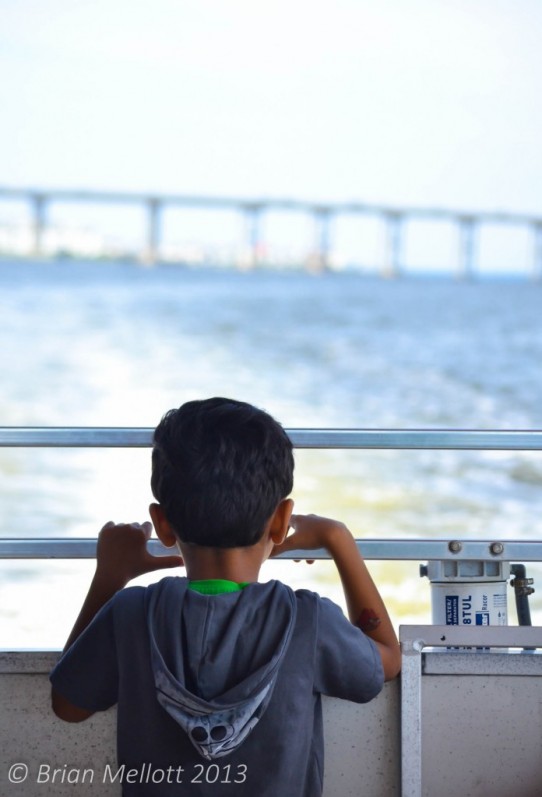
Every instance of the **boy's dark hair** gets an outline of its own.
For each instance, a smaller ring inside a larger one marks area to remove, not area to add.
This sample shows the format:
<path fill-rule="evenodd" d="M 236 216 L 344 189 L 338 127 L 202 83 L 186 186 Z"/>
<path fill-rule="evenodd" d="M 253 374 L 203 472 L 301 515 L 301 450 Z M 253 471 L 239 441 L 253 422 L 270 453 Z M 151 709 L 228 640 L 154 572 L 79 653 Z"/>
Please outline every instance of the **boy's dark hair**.
<path fill-rule="evenodd" d="M 155 497 L 180 540 L 202 546 L 222 548 L 253 546 L 261 537 L 267 522 L 282 499 L 286 498 L 292 490 L 294 462 L 291 442 L 281 425 L 265 412 L 246 403 L 224 398 L 213 398 L 187 403 L 166 413 L 155 430 L 153 443 L 151 488 Z"/>

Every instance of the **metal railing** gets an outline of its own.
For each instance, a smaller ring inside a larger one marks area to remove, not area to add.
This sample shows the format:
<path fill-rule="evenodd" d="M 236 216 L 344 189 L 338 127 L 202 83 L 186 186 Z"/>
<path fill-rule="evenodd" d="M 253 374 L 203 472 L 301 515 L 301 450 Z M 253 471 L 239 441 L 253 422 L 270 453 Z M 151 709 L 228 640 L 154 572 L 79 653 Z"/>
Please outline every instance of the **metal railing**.
<path fill-rule="evenodd" d="M 286 429 L 294 447 L 304 449 L 400 449 L 533 451 L 542 450 L 542 430 L 451 430 L 417 429 L 413 430 L 351 429 Z M 463 560 L 542 561 L 542 540 L 404 539 L 365 539 L 357 543 L 366 559 L 381 560 L 425 560 L 454 558 Z M 143 448 L 152 446 L 153 428 L 64 427 L 0 427 L 0 447 L 22 447 Z M 83 559 L 94 558 L 96 550 L 96 538 L 5 538 L 0 540 L 0 559 Z M 158 540 L 152 540 L 149 544 L 152 552 L 158 555 L 167 551 Z M 289 559 L 306 557 L 306 552 L 292 551 L 281 556 Z M 324 550 L 311 551 L 311 558 L 326 559 L 330 555 Z"/>
<path fill-rule="evenodd" d="M 307 449 L 402 449 L 475 450 L 542 450 L 542 430 L 482 430 L 414 429 L 410 430 L 329 428 L 317 429 L 285 429 L 295 448 Z M 152 447 L 153 428 L 126 427 L 0 427 L 0 447 L 94 447 L 117 448 Z"/>

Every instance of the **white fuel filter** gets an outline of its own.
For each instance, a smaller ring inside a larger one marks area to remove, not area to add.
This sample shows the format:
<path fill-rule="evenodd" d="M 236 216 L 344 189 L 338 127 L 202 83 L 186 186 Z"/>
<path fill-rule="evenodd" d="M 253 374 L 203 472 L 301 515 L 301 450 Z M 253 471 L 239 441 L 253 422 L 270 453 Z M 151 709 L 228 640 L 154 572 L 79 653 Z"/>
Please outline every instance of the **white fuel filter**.
<path fill-rule="evenodd" d="M 458 560 L 429 561 L 422 573 L 428 576 L 431 583 L 432 623 L 440 625 L 507 625 L 507 580 L 510 575 L 510 564 L 505 562 Z"/>

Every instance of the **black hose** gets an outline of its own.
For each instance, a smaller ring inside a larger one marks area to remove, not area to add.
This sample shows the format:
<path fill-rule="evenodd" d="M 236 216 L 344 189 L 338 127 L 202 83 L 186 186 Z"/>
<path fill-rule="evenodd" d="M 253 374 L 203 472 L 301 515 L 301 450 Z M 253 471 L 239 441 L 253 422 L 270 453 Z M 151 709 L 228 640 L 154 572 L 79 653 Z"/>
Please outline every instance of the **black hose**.
<path fill-rule="evenodd" d="M 525 565 L 521 564 L 511 564 L 510 570 L 514 578 L 510 585 L 514 588 L 518 621 L 519 626 L 532 626 L 528 596 L 535 591 L 531 586 L 533 582 L 533 578 L 527 578 Z"/>

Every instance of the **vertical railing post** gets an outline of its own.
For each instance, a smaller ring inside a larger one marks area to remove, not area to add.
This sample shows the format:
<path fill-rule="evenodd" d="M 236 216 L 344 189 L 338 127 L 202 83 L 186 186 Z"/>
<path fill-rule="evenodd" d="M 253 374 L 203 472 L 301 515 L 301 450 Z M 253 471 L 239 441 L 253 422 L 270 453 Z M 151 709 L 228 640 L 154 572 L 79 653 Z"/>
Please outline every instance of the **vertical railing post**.
<path fill-rule="evenodd" d="M 383 214 L 386 227 L 386 240 L 384 260 L 382 272 L 382 276 L 389 278 L 394 278 L 400 275 L 402 264 L 402 229 L 403 215 L 396 211 L 387 211 Z"/>
<path fill-rule="evenodd" d="M 151 197 L 146 200 L 147 213 L 148 215 L 147 238 L 146 247 L 144 252 L 143 261 L 150 265 L 155 264 L 160 258 L 161 228 L 161 218 L 162 202 L 157 198 Z"/>
<path fill-rule="evenodd" d="M 422 688 L 421 677 L 422 645 L 419 641 L 408 638 L 408 626 L 400 626 L 400 635 L 402 656 L 401 681 L 401 797 L 421 797 L 422 791 Z"/>

